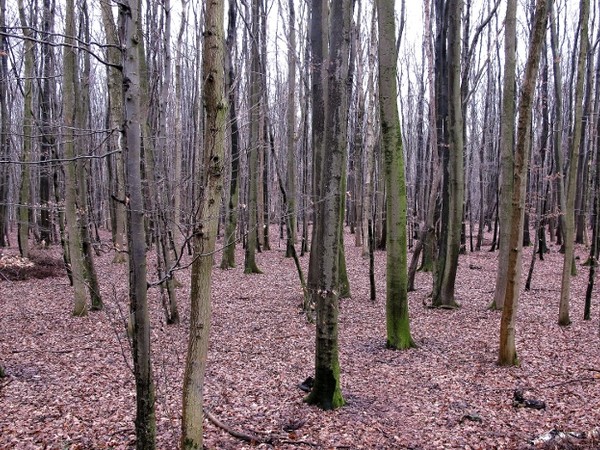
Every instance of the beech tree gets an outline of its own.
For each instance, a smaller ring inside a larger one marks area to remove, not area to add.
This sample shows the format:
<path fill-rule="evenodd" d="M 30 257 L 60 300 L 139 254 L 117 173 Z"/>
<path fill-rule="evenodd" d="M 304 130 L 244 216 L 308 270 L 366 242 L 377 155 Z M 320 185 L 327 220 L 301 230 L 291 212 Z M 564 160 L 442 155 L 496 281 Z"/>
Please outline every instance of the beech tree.
<path fill-rule="evenodd" d="M 549 0 L 537 0 L 536 5 L 532 32 L 530 37 L 524 77 L 519 95 L 516 143 L 514 158 L 512 204 L 510 234 L 508 244 L 510 250 L 509 255 L 507 277 L 507 285 L 500 327 L 499 365 L 517 365 L 518 361 L 515 343 L 515 322 L 520 286 L 525 200 L 525 191 L 527 179 L 527 167 L 529 159 L 529 136 L 531 121 L 533 99 L 536 85 L 541 51 L 547 20 Z"/>
<path fill-rule="evenodd" d="M 381 120 L 386 196 L 387 221 L 386 230 L 387 234 L 386 299 L 387 345 L 392 348 L 401 349 L 408 348 L 414 345 L 410 333 L 407 286 L 407 237 L 406 233 L 407 221 L 406 213 L 407 207 L 405 171 L 401 129 L 397 101 L 398 93 L 396 81 L 397 69 L 397 54 L 395 42 L 396 35 L 395 18 L 393 4 L 385 0 L 377 0 L 377 6 L 379 35 L 378 56 L 379 78 L 379 105 Z"/>
<path fill-rule="evenodd" d="M 198 199 L 199 209 L 194 224 L 194 259 L 191 276 L 191 294 L 190 325 L 187 356 L 184 376 L 181 449 L 201 449 L 203 444 L 203 384 L 207 357 L 211 310 L 211 276 L 213 264 L 213 254 L 215 247 L 224 170 L 225 136 L 227 117 L 227 100 L 224 89 L 224 0 L 213 0 L 206 5 L 202 71 L 206 126 L 204 138 L 204 166 L 202 197 Z"/>
<path fill-rule="evenodd" d="M 333 3 L 328 22 L 329 44 L 326 72 L 327 80 L 326 89 L 325 124 L 320 177 L 320 194 L 315 223 L 316 232 L 319 237 L 311 250 L 317 263 L 308 270 L 317 270 L 314 276 L 317 281 L 317 289 L 312 293 L 316 306 L 315 380 L 312 390 L 305 400 L 309 403 L 316 405 L 323 409 L 333 409 L 343 406 L 344 400 L 341 392 L 338 347 L 338 319 L 340 288 L 340 248 L 343 244 L 341 229 L 343 222 L 342 206 L 343 201 L 342 181 L 346 160 L 348 104 L 347 82 L 349 58 L 349 40 L 352 6 L 350 0 L 343 0 Z M 313 2 L 313 27 L 323 23 L 319 2 Z M 318 32 L 315 39 L 321 38 Z M 326 31 L 321 27 L 321 34 Z"/>
<path fill-rule="evenodd" d="M 128 242 L 130 318 L 132 322 L 132 346 L 136 392 L 136 449 L 143 450 L 155 448 L 156 423 L 155 410 L 155 392 L 151 364 L 150 328 L 147 293 L 146 233 L 144 223 L 144 203 L 142 191 L 141 157 L 141 144 L 142 128 L 140 80 L 140 43 L 142 39 L 139 4 L 137 0 L 131 0 L 120 4 L 119 11 L 123 49 L 123 96 L 124 100 L 123 147 L 126 157 L 126 195 L 129 200 L 127 211 L 127 230 Z"/>
<path fill-rule="evenodd" d="M 441 228 L 432 299 L 432 306 L 451 308 L 457 306 L 454 295 L 462 225 L 464 195 L 463 130 L 463 120 L 460 83 L 461 79 L 461 17 L 463 6 L 462 0 L 448 0 L 446 5 L 444 1 L 436 2 L 438 14 L 443 15 L 437 26 L 447 26 L 447 50 L 448 54 L 447 69 L 441 73 L 436 73 L 436 77 L 444 77 L 447 72 L 447 120 L 442 114 L 440 126 L 442 134 L 437 134 L 440 139 L 448 129 L 448 145 L 440 143 L 440 150 L 443 170 Z M 443 36 L 439 36 L 437 51 L 444 53 L 445 49 L 440 47 L 445 45 Z M 440 102 L 444 102 L 444 90 L 442 86 Z M 443 57 L 440 64 L 444 64 Z"/>
<path fill-rule="evenodd" d="M 558 324 L 564 326 L 570 324 L 569 310 L 570 296 L 570 279 L 573 269 L 575 230 L 575 201 L 577 185 L 576 180 L 578 170 L 583 108 L 582 102 L 583 96 L 583 84 L 585 76 L 585 63 L 587 54 L 588 34 L 589 0 L 581 0 L 580 5 L 579 32 L 579 49 L 577 67 L 577 79 L 575 91 L 575 106 L 574 123 L 571 142 L 566 205 L 565 216 L 564 245 L 564 258 L 561 282 L 561 291 Z"/>

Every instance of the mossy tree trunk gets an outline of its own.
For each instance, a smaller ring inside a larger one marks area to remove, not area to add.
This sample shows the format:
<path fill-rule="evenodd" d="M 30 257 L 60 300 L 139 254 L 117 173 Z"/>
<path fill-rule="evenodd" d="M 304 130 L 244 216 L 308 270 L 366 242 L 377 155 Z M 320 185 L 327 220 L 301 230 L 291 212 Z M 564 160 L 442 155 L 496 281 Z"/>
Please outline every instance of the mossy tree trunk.
<path fill-rule="evenodd" d="M 347 87 L 349 56 L 350 24 L 352 13 L 352 6 L 350 0 L 341 0 L 333 3 L 327 28 L 321 27 L 321 33 L 325 33 L 325 29 L 329 30 L 329 56 L 327 60 L 327 74 L 325 118 L 324 147 L 321 175 L 321 197 L 317 207 L 316 226 L 319 237 L 313 250 L 319 271 L 314 278 L 318 280 L 317 289 L 311 293 L 316 304 L 316 316 L 315 380 L 313 390 L 304 400 L 323 409 L 333 409 L 343 406 L 344 402 L 341 391 L 338 346 L 338 330 L 340 255 L 343 199 L 342 182 L 346 157 L 347 137 L 348 99 Z M 313 11 L 321 8 L 320 0 L 314 0 Z M 316 21 L 323 17 L 317 14 Z"/>
<path fill-rule="evenodd" d="M 386 244 L 387 253 L 386 270 L 386 304 L 387 346 L 396 349 L 404 349 L 414 346 L 410 332 L 407 285 L 408 281 L 407 266 L 407 199 L 405 169 L 399 113 L 397 104 L 398 90 L 396 82 L 397 70 L 397 57 L 395 41 L 396 35 L 394 4 L 386 0 L 377 0 L 379 39 L 378 51 L 379 87 L 379 105 L 381 122 L 387 209 Z"/>
<path fill-rule="evenodd" d="M 0 158 L 4 159 L 8 159 L 10 152 L 10 119 L 8 111 L 8 69 L 7 58 L 0 58 L 0 154 Z M 8 245 L 7 233 L 8 217 L 8 212 L 7 208 L 9 187 L 9 174 L 7 165 L 0 163 L 0 247 L 4 247 Z M 6 0 L 0 0 L 0 31 L 6 32 Z M 7 54 L 8 50 L 8 44 L 7 39 L 4 35 L 0 35 L 0 51 Z"/>

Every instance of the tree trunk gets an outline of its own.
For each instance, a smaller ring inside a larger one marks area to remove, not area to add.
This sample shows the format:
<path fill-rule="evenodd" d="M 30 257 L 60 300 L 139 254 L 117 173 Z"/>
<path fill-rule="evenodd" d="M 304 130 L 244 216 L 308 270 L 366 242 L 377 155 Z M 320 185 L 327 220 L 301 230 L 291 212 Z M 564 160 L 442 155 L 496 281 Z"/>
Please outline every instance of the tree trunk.
<path fill-rule="evenodd" d="M 21 160 L 25 163 L 21 167 L 21 181 L 19 189 L 19 204 L 17 209 L 18 227 L 18 243 L 20 255 L 25 258 L 29 256 L 29 240 L 31 192 L 30 167 L 29 162 L 31 162 L 34 126 L 33 103 L 34 56 L 33 28 L 29 28 L 24 5 L 23 0 L 18 0 L 18 7 L 21 27 L 23 27 L 23 33 L 25 37 L 24 46 L 24 74 L 23 93 L 24 97 L 23 104 L 22 147 Z"/>
<path fill-rule="evenodd" d="M 135 424 L 137 441 L 136 448 L 140 450 L 154 449 L 156 429 L 155 416 L 155 393 L 151 367 L 150 326 L 147 298 L 147 279 L 146 242 L 144 220 L 144 204 L 142 192 L 141 161 L 141 131 L 140 52 L 139 48 L 142 37 L 140 25 L 138 0 L 131 0 L 120 5 L 120 22 L 124 45 L 123 60 L 123 96 L 124 100 L 123 145 L 126 157 L 126 195 L 129 200 L 127 212 L 129 261 L 129 292 L 131 316 L 133 320 L 133 332 L 132 347 L 136 388 L 136 415 Z"/>
<path fill-rule="evenodd" d="M 8 69 L 7 58 L 0 58 L 0 159 L 9 159 L 10 153 L 10 119 L 8 111 Z M 8 244 L 7 234 L 8 222 L 8 210 L 9 178 L 8 165 L 4 164 L 0 164 L 0 247 L 6 247 Z M 0 31 L 6 32 L 6 0 L 0 0 Z M 8 49 L 8 44 L 6 36 L 0 34 L 0 51 L 7 55 Z"/>
<path fill-rule="evenodd" d="M 229 197 L 227 205 L 226 219 L 224 239 L 224 248 L 222 256 L 221 269 L 235 268 L 235 260 L 236 235 L 238 212 L 239 188 L 239 134 L 236 105 L 237 83 L 235 83 L 235 69 L 234 60 L 237 10 L 236 2 L 230 2 L 228 14 L 228 33 L 226 42 L 227 46 L 227 51 L 225 57 L 225 66 L 227 71 L 226 78 L 229 106 L 230 138 L 231 152 Z"/>
<path fill-rule="evenodd" d="M 224 91 L 224 59 L 223 0 L 211 0 L 206 6 L 202 74 L 206 124 L 204 138 L 205 146 L 204 189 L 201 190 L 202 198 L 198 199 L 199 210 L 194 222 L 196 226 L 194 230 L 194 261 L 192 267 L 190 325 L 188 348 L 184 377 L 181 449 L 201 449 L 203 445 L 203 385 L 209 338 L 211 307 L 211 277 L 223 183 L 225 136 L 227 117 L 227 101 Z"/>
<path fill-rule="evenodd" d="M 377 0 L 379 38 L 378 52 L 379 56 L 379 103 L 381 122 L 387 209 L 387 229 L 386 298 L 387 346 L 396 349 L 404 349 L 414 346 L 410 332 L 407 285 L 407 199 L 403 149 L 399 114 L 397 103 L 398 91 L 396 82 L 397 68 L 397 58 L 395 42 L 395 25 L 394 4 L 386 0 Z"/>
<path fill-rule="evenodd" d="M 579 151 L 581 136 L 583 107 L 582 103 L 583 95 L 583 84 L 585 76 L 585 64 L 587 52 L 588 34 L 589 0 L 581 0 L 580 5 L 579 32 L 580 31 L 578 60 L 577 65 L 577 78 L 575 90 L 575 109 L 573 133 L 571 143 L 568 179 L 566 210 L 565 212 L 564 259 L 561 282 L 561 291 L 558 324 L 565 326 L 571 323 L 569 316 L 570 290 L 570 278 L 573 273 L 575 222 L 575 200 L 577 185 L 577 177 L 579 157 Z"/>
<path fill-rule="evenodd" d="M 514 172 L 514 188 L 512 194 L 512 203 L 509 242 L 509 254 L 506 292 L 500 327 L 499 365 L 517 365 L 518 361 L 515 343 L 515 322 L 520 286 L 523 229 L 529 144 L 529 131 L 531 122 L 532 108 L 541 51 L 546 25 L 549 0 L 537 0 L 533 28 L 530 39 L 523 83 L 519 99 L 517 130 L 517 141 L 515 149 Z"/>
<path fill-rule="evenodd" d="M 321 196 L 316 217 L 318 238 L 317 245 L 312 251 L 316 253 L 318 271 L 318 290 L 312 293 L 315 300 L 317 313 L 316 328 L 315 379 L 313 389 L 305 400 L 324 409 L 333 409 L 343 406 L 344 402 L 341 391 L 338 351 L 339 272 L 342 219 L 342 195 L 346 194 L 341 192 L 346 154 L 348 105 L 347 93 L 349 37 L 352 8 L 350 0 L 342 0 L 333 3 L 329 24 L 329 56 L 327 60 L 327 97 L 324 142 L 326 151 L 323 155 L 321 177 Z"/>
<path fill-rule="evenodd" d="M 264 212 L 258 209 L 259 204 L 258 197 L 258 186 L 260 178 L 258 160 L 259 147 L 261 139 L 260 132 L 260 121 L 261 117 L 260 104 L 260 81 L 259 28 L 259 3 L 263 0 L 252 0 L 251 66 L 250 79 L 250 138 L 248 161 L 248 226 L 244 273 L 261 273 L 256 262 L 256 249 L 259 234 L 258 225 L 258 215 Z"/>
<path fill-rule="evenodd" d="M 440 307 L 456 307 L 455 292 L 455 285 L 460 247 L 464 197 L 463 122 L 460 87 L 461 71 L 460 35 L 461 31 L 460 23 L 463 4 L 462 0 L 449 0 L 447 5 L 448 19 L 448 109 L 449 147 L 443 149 L 444 159 L 444 187 L 442 217 L 442 238 L 440 244 L 432 301 L 433 306 Z"/>
<path fill-rule="evenodd" d="M 118 34 L 109 2 L 100 2 L 103 25 L 105 30 L 107 43 L 113 47 L 107 49 L 107 59 L 113 66 L 107 67 L 108 109 L 108 121 L 110 132 L 107 142 L 107 152 L 118 151 L 113 155 L 109 156 L 113 170 L 109 174 L 111 188 L 110 197 L 111 209 L 114 215 L 112 219 L 113 226 L 112 233 L 115 252 L 113 263 L 125 263 L 127 259 L 126 245 L 127 241 L 124 174 L 123 153 L 117 132 L 120 128 L 123 120 L 122 73 L 116 66 L 121 63 L 121 54 L 118 48 Z"/>

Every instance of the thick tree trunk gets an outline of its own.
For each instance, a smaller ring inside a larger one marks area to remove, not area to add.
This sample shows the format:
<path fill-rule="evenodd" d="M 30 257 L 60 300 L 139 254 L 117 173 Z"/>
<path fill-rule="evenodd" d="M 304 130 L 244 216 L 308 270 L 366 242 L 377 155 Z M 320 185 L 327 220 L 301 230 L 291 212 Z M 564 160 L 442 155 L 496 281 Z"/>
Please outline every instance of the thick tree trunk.
<path fill-rule="evenodd" d="M 500 196 L 498 216 L 499 220 L 499 250 L 494 297 L 490 309 L 503 309 L 505 296 L 506 296 L 509 254 L 509 248 L 508 243 L 511 230 L 512 204 L 512 199 L 514 187 L 513 164 L 515 119 L 515 88 L 516 66 L 516 0 L 508 0 L 505 23 L 505 40 L 504 71 L 500 139 Z"/>
<path fill-rule="evenodd" d="M 319 271 L 316 277 L 319 289 L 312 293 L 315 300 L 317 314 L 316 329 L 315 380 L 313 389 L 306 399 L 308 403 L 316 405 L 323 409 L 334 409 L 342 406 L 344 402 L 341 391 L 338 349 L 339 273 L 342 218 L 341 209 L 343 205 L 341 188 L 344 171 L 347 135 L 348 100 L 347 93 L 349 37 L 352 8 L 350 0 L 343 0 L 333 3 L 328 27 L 330 48 L 327 63 L 327 101 L 324 140 L 326 152 L 322 161 L 321 192 L 322 196 L 318 206 L 317 222 L 318 244 L 313 250 L 316 254 Z"/>
<path fill-rule="evenodd" d="M 387 346 L 396 349 L 404 349 L 414 346 L 410 332 L 407 285 L 407 210 L 406 185 L 402 139 L 397 101 L 398 91 L 396 82 L 397 68 L 397 58 L 395 42 L 395 25 L 394 4 L 386 0 L 377 0 L 379 37 L 379 59 L 379 103 L 381 122 L 387 208 L 387 229 L 386 298 Z"/>
<path fill-rule="evenodd" d="M 437 265 L 432 301 L 433 306 L 440 307 L 457 307 L 455 296 L 455 285 L 460 247 L 464 198 L 463 121 L 460 86 L 461 73 L 460 32 L 461 15 L 463 4 L 462 0 L 449 0 L 447 5 L 448 19 L 448 109 L 449 147 L 444 150 L 444 188 L 442 218 L 443 238 L 440 243 L 439 258 Z"/>

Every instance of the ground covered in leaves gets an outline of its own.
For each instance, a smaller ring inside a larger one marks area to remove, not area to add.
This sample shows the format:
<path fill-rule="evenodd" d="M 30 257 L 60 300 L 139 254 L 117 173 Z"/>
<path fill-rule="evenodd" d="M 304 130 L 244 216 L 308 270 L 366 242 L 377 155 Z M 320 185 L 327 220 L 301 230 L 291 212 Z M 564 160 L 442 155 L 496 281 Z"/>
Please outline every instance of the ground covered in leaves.
<path fill-rule="evenodd" d="M 445 449 L 529 448 L 528 441 L 553 429 L 564 431 L 591 431 L 600 425 L 600 362 L 598 327 L 600 295 L 595 291 L 591 322 L 582 320 L 588 269 L 579 265 L 579 275 L 572 280 L 571 326 L 557 326 L 562 257 L 554 246 L 544 261 L 536 261 L 532 290 L 521 294 L 516 331 L 520 367 L 504 368 L 496 366 L 500 313 L 486 309 L 493 296 L 497 254 L 485 251 L 461 255 L 456 294 L 462 308 L 452 311 L 425 308 L 431 288 L 431 274 L 419 273 L 410 301 L 412 335 L 418 347 L 403 352 L 385 349 L 385 253 L 376 253 L 377 301 L 369 301 L 368 266 L 348 234 L 345 246 L 353 298 L 340 301 L 340 355 L 342 386 L 347 405 L 335 412 L 323 412 L 304 403 L 298 384 L 314 372 L 314 328 L 299 311 L 302 294 L 292 260 L 285 258 L 285 243 L 274 240 L 271 250 L 257 255 L 262 275 L 244 275 L 241 249 L 237 252 L 238 269 L 223 271 L 214 266 L 213 315 L 204 404 L 211 414 L 229 428 L 259 437 L 271 443 L 245 443 L 205 419 L 205 447 L 218 449 L 257 448 L 388 448 Z M 124 319 L 128 314 L 127 267 L 111 263 L 111 253 L 96 259 L 105 308 L 84 318 L 71 317 L 72 295 L 66 275 L 21 281 L 4 275 L 0 266 L 0 363 L 6 375 L 0 379 L 0 448 L 101 449 L 134 447 L 135 391 Z M 157 390 L 157 448 L 172 449 L 178 446 L 181 408 L 181 388 L 186 348 L 189 294 L 189 270 L 176 274 L 183 286 L 177 291 L 183 322 L 179 325 L 165 325 L 158 288 L 150 289 L 153 363 Z M 514 390 L 521 389 L 525 397 L 545 401 L 545 410 L 513 407 Z M 37 260 L 52 263 L 60 259 L 59 249 L 35 250 Z M 577 248 L 578 263 L 586 259 L 587 249 Z M 530 250 L 526 250 L 523 274 L 528 273 Z M 155 264 L 149 263 L 150 280 L 154 278 Z M 16 249 L 7 249 L 4 258 L 16 254 Z M 585 448 L 597 448 L 600 444 L 588 441 Z M 308 262 L 308 254 L 301 259 L 305 268 Z"/>

